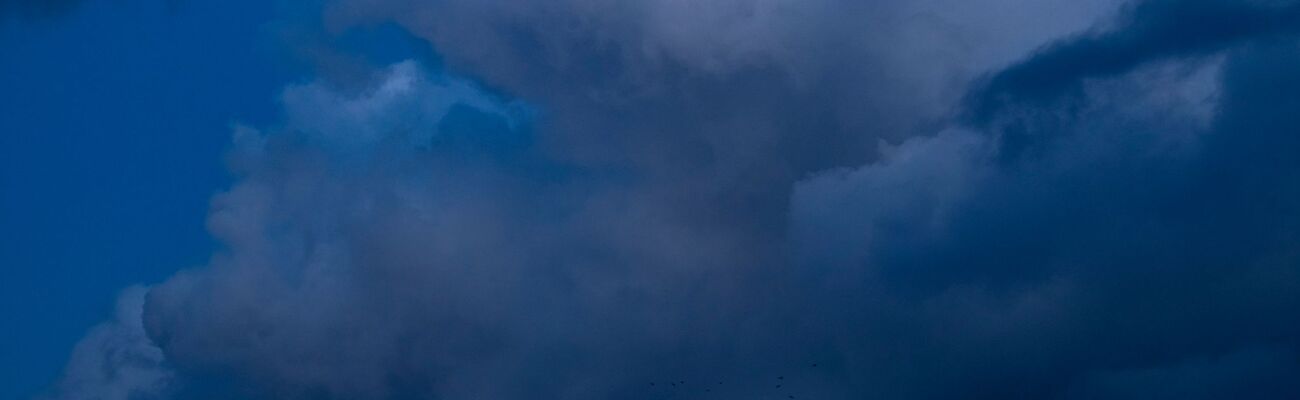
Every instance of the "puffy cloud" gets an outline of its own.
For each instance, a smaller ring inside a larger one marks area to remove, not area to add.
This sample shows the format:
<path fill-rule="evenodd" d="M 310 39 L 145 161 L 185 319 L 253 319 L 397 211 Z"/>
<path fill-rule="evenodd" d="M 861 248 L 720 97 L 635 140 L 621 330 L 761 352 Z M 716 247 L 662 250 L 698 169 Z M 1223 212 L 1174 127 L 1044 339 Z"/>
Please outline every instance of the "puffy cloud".
<path fill-rule="evenodd" d="M 326 15 L 336 29 L 369 22 L 395 20 L 429 41 L 450 66 L 554 111 L 545 144 L 554 152 L 579 162 L 626 165 L 689 180 L 701 170 L 715 170 L 723 176 L 703 176 L 699 179 L 733 181 L 732 185 L 772 185 L 776 183 L 736 181 L 746 179 L 789 180 L 813 171 L 864 162 L 879 138 L 896 140 L 928 130 L 949 112 L 970 78 L 1012 60 L 1045 41 L 1090 27 L 1098 16 L 1114 12 L 1119 1 L 1079 2 L 966 1 L 807 1 L 765 0 L 609 2 L 574 0 L 556 2 L 351 0 L 334 2 Z"/>
<path fill-rule="evenodd" d="M 826 317 L 838 331 L 835 341 L 863 367 L 892 364 L 891 374 L 865 376 L 903 398 L 1002 397 L 1158 398 L 1190 393 L 1257 393 L 1263 397 L 1293 397 L 1299 327 L 1282 316 L 1300 311 L 1295 278 L 1300 269 L 1297 250 L 1300 159 L 1295 154 L 1297 120 L 1277 104 L 1289 104 L 1297 61 L 1293 40 L 1266 29 L 1247 35 L 1228 32 L 1205 41 L 1235 41 L 1187 58 L 1160 51 L 1145 52 L 1105 73 L 1075 67 L 1041 75 L 1073 89 L 1018 96 L 1014 107 L 973 108 L 994 115 L 975 127 L 983 137 L 952 133 L 906 141 L 895 154 L 853 171 L 822 174 L 798 186 L 791 209 L 804 273 L 824 300 L 858 305 L 857 309 Z M 1104 44 L 1119 36 L 1158 50 L 1185 39 L 1185 35 L 1148 27 L 1149 19 L 1114 28 L 1120 31 L 1063 41 L 993 76 L 994 88 L 1020 72 L 1049 64 L 1068 48 L 1080 60 L 1104 60 L 1117 52 Z M 1195 5 L 1156 2 L 1137 7 L 1129 17 L 1173 18 Z M 1222 24 L 1237 23 L 1241 13 L 1224 13 Z M 1219 19 L 1205 21 L 1217 33 Z"/>
<path fill-rule="evenodd" d="M 125 290 L 118 299 L 114 318 L 92 329 L 75 347 L 61 379 L 50 391 L 38 398 L 53 400 L 123 400 L 163 398 L 170 394 L 167 390 L 174 374 L 166 364 L 162 350 L 155 346 L 146 335 L 141 322 L 142 309 L 148 288 L 143 287 L 133 287 Z"/>
<path fill-rule="evenodd" d="M 340 0 L 327 6 L 327 25 L 340 32 L 360 24 L 394 21 L 434 46 L 438 62 L 403 62 L 380 68 L 374 80 L 354 86 L 323 79 L 286 88 L 282 123 L 237 129 L 230 162 L 239 182 L 213 200 L 208 227 L 225 246 L 206 266 L 180 273 L 151 289 L 143 316 L 146 332 L 183 380 L 167 388 L 191 398 L 730 398 L 772 395 L 826 398 L 1055 398 L 1153 396 L 1254 390 L 1262 396 L 1293 396 L 1300 328 L 1289 316 L 1300 312 L 1300 157 L 1294 108 L 1299 87 L 1290 2 L 1165 2 L 878 1 L 558 2 Z"/>
<path fill-rule="evenodd" d="M 546 174 L 544 165 L 494 157 L 501 147 L 527 146 L 517 107 L 495 100 L 467 83 L 439 77 L 410 62 L 391 66 L 374 87 L 361 93 L 343 93 L 322 82 L 288 88 L 283 96 L 287 119 L 281 129 L 269 135 L 246 127 L 239 132 L 231 164 L 245 176 L 240 183 L 214 200 L 208 227 L 230 247 L 205 269 L 181 274 L 152 290 L 146 321 L 153 337 L 181 367 L 192 369 L 234 369 L 238 376 L 262 384 L 269 392 L 292 397 L 316 393 L 359 398 L 385 397 L 396 378 L 420 388 L 436 384 L 420 375 L 403 376 L 402 369 L 444 371 L 439 365 L 486 354 L 496 339 L 478 333 L 493 333 L 503 317 L 491 311 L 521 305 L 502 293 L 532 272 L 504 268 L 521 264 L 518 259 L 533 233 L 515 229 L 528 226 L 530 189 L 546 185 L 518 175 Z M 424 366 L 416 361 L 442 359 Z"/>

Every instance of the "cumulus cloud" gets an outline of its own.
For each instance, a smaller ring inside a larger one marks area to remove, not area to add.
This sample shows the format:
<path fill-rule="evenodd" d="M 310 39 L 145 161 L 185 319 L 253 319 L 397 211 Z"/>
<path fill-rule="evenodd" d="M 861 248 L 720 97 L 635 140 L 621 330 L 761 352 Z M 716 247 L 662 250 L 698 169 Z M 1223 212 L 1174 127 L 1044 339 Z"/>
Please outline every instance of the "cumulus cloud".
<path fill-rule="evenodd" d="M 437 63 L 408 61 L 379 68 L 373 81 L 354 86 L 322 78 L 284 90 L 284 121 L 270 126 L 237 128 L 229 162 L 238 182 L 213 200 L 207 226 L 225 246 L 205 267 L 180 272 L 151 289 L 142 316 L 145 333 L 182 381 L 167 386 L 188 398 L 733 398 L 771 395 L 824 398 L 1060 398 L 1176 396 L 1188 393 L 1258 393 L 1262 397 L 1294 397 L 1300 305 L 1300 159 L 1294 106 L 1300 85 L 1291 2 L 878 1 L 560 2 L 340 0 L 326 6 L 326 25 L 336 32 L 393 20 L 435 49 Z"/>
<path fill-rule="evenodd" d="M 125 290 L 118 299 L 114 318 L 92 329 L 75 347 L 61 379 L 48 393 L 38 398 L 52 400 L 120 400 L 161 399 L 170 394 L 166 389 L 174 375 L 166 364 L 162 350 L 155 346 L 146 335 L 141 322 L 142 309 L 148 288 L 143 287 L 133 287 Z"/>
<path fill-rule="evenodd" d="M 719 174 L 744 174 L 745 169 L 767 169 L 756 177 L 705 176 L 700 179 L 796 179 L 806 172 L 863 162 L 881 137 L 895 140 L 928 130 L 949 112 L 966 81 L 1053 38 L 1091 27 L 1098 16 L 1114 12 L 1120 1 L 1078 2 L 988 1 L 975 6 L 966 1 L 803 1 L 769 0 L 599 2 L 580 0 L 554 2 L 353 0 L 334 2 L 326 14 L 334 29 L 394 19 L 420 37 L 427 39 L 452 67 L 556 111 L 546 141 L 553 152 L 579 162 L 627 165 L 690 180 L 700 169 L 716 169 Z"/>
<path fill-rule="evenodd" d="M 1044 76 L 1073 89 L 1019 96 L 1014 107 L 987 108 L 977 100 L 972 110 L 995 113 L 974 125 L 984 136 L 949 134 L 909 140 L 896 155 L 853 171 L 822 174 L 797 186 L 792 207 L 804 274 L 824 288 L 820 296 L 861 305 L 859 309 L 829 319 L 840 326 L 836 342 L 866 365 L 895 365 L 883 385 L 902 398 L 1063 397 L 1147 398 L 1192 393 L 1260 393 L 1261 397 L 1294 396 L 1295 388 L 1281 382 L 1294 377 L 1297 326 L 1278 317 L 1296 312 L 1297 234 L 1297 158 L 1294 154 L 1296 120 L 1273 104 L 1287 104 L 1295 61 L 1293 40 L 1266 29 L 1247 35 L 1226 32 L 1203 40 L 1237 44 L 1209 47 L 1193 57 L 1174 57 L 1160 50 L 1135 54 L 1122 67 L 1103 73 L 1070 65 Z M 1117 52 L 1104 44 L 1119 36 L 1162 50 L 1193 35 L 1148 28 L 1145 21 L 1118 25 L 1119 31 L 1078 37 L 1049 46 L 1030 58 L 993 75 L 995 89 L 1021 72 L 1047 66 L 1065 50 L 1081 60 L 1106 60 Z M 1137 7 L 1126 17 L 1173 18 L 1191 8 L 1237 7 L 1237 3 L 1199 4 L 1151 2 Z M 1241 12 L 1206 21 L 1215 33 L 1221 24 L 1240 23 Z M 1250 366 L 1194 366 L 1224 357 Z M 1255 9 L 1245 15 L 1276 17 Z M 900 323 L 912 329 L 879 327 Z"/>

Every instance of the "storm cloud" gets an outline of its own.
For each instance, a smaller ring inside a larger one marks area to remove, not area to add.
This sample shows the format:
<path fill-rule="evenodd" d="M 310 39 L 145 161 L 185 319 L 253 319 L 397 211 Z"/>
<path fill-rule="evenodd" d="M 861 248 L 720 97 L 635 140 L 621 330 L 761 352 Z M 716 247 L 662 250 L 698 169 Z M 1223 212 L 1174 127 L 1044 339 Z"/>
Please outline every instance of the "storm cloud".
<path fill-rule="evenodd" d="M 141 355 L 139 392 L 163 398 L 401 399 L 406 398 L 888 398 L 1136 398 L 1295 397 L 1300 390 L 1300 184 L 1300 48 L 1296 38 L 1300 6 L 1288 1 L 873 1 L 453 1 L 339 0 L 313 13 L 326 36 L 393 23 L 437 55 L 373 67 L 360 81 L 339 82 L 326 74 L 283 89 L 279 123 L 236 128 L 228 162 L 237 183 L 213 199 L 207 227 L 224 246 L 209 262 L 150 287 L 140 314 L 119 314 L 124 348 Z M 118 350 L 92 334 L 75 354 L 65 382 L 85 381 L 81 360 Z"/>

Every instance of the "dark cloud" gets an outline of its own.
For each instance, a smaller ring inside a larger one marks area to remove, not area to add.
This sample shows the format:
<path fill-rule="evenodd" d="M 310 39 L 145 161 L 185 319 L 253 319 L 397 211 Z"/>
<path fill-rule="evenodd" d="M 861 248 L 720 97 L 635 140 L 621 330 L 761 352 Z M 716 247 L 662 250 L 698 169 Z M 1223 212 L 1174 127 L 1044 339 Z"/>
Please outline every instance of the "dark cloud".
<path fill-rule="evenodd" d="M 966 115 L 967 122 L 982 126 L 1007 122 L 998 120 L 1016 115 L 1015 107 L 1043 108 L 1047 102 L 1064 109 L 1070 108 L 1085 83 L 1092 79 L 1104 79 L 1128 72 L 1147 63 L 1201 56 L 1215 53 L 1244 41 L 1275 37 L 1287 37 L 1300 30 L 1300 5 L 1287 1 L 1159 0 L 1140 2 L 1130 6 L 1116 29 L 1096 32 L 1047 46 L 1032 58 L 997 72 L 970 93 Z M 1025 127 L 1017 126 L 1003 131 L 1006 156 L 1011 157 L 1036 138 Z"/>
<path fill-rule="evenodd" d="M 237 129 L 230 161 L 239 183 L 214 199 L 208 227 L 225 246 L 205 267 L 182 272 L 149 290 L 142 324 L 174 375 L 167 390 L 187 398 L 730 398 L 764 396 L 808 398 L 1137 398 L 1244 393 L 1294 398 L 1300 350 L 1300 240 L 1300 117 L 1291 111 L 1300 101 L 1300 58 L 1290 25 L 1297 8 L 1290 2 L 1147 1 L 1128 6 L 1111 23 L 1097 24 L 1117 3 L 905 1 L 552 2 L 356 1 L 330 3 L 325 26 L 334 33 L 391 21 L 432 44 L 437 55 L 383 67 L 359 83 L 325 78 L 288 87 L 282 96 L 284 120 L 276 126 Z M 1052 7 L 1080 7 L 1058 16 Z"/>
<path fill-rule="evenodd" d="M 821 297 L 863 305 L 859 311 L 834 317 L 844 350 L 867 365 L 893 364 L 890 374 L 863 378 L 904 398 L 1049 398 L 1088 392 L 1081 398 L 1165 398 L 1183 393 L 1255 393 L 1260 397 L 1294 397 L 1299 326 L 1286 316 L 1299 312 L 1300 232 L 1300 158 L 1296 154 L 1298 120 L 1283 109 L 1294 103 L 1295 38 L 1264 29 L 1256 35 L 1237 35 L 1213 57 L 1177 57 L 1158 51 L 1132 57 L 1123 68 L 1090 70 L 1074 66 L 1041 75 L 1072 89 L 1017 97 L 1017 106 L 993 108 L 998 124 L 980 127 L 988 132 L 957 130 L 903 144 L 891 159 L 855 171 L 827 174 L 802 184 L 794 203 L 807 274 L 827 283 Z M 1179 25 L 1184 34 L 1125 25 L 1100 37 L 1126 37 L 1151 49 L 1169 49 L 1189 36 L 1212 42 L 1196 29 L 1217 30 L 1218 19 Z M 1106 60 L 1116 50 L 1085 37 L 1054 45 L 994 77 L 1014 76 L 1052 64 L 1062 50 L 1079 51 L 1078 60 Z M 1150 18 L 1178 16 L 1184 11 L 1147 4 L 1129 14 Z M 1008 144 L 1025 131 L 1035 134 L 1031 147 Z M 1239 14 L 1225 13 L 1224 25 L 1239 22 Z"/>

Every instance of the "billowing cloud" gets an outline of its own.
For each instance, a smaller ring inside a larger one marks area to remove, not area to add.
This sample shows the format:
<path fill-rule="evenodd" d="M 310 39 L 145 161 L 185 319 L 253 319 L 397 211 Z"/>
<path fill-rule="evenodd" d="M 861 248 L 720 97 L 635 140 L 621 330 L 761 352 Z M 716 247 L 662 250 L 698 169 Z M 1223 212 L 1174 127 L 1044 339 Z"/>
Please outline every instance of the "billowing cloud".
<path fill-rule="evenodd" d="M 1118 0 L 1091 3 L 995 1 L 974 5 L 964 1 L 806 1 L 766 0 L 605 2 L 577 0 L 555 2 L 354 0 L 335 2 L 325 15 L 335 29 L 395 19 L 417 36 L 428 39 L 451 67 L 555 111 L 544 144 L 552 154 L 582 163 L 622 165 L 680 179 L 735 181 L 731 185 L 783 186 L 809 172 L 863 162 L 881 137 L 894 140 L 927 131 L 949 112 L 967 79 L 1010 61 L 1051 38 L 1089 28 L 1097 16 L 1115 12 Z M 776 179 L 783 182 L 745 182 Z"/>
<path fill-rule="evenodd" d="M 47 399 L 125 400 L 140 399 L 159 399 L 172 394 L 168 391 L 174 375 L 166 364 L 163 352 L 146 335 L 141 318 L 147 287 L 132 287 L 124 290 L 117 301 L 114 318 L 92 329 L 75 347 L 62 377 L 50 391 L 38 398 Z"/>
<path fill-rule="evenodd" d="M 558 2 L 342 0 L 327 5 L 324 24 L 335 32 L 391 21 L 432 45 L 437 59 L 382 66 L 362 85 L 323 78 L 290 86 L 281 95 L 285 118 L 274 126 L 238 127 L 229 161 L 238 183 L 214 199 L 207 225 L 224 246 L 205 267 L 184 271 L 150 289 L 142 317 L 145 332 L 166 360 L 166 392 L 187 398 L 735 398 L 778 395 L 802 398 L 1176 398 L 1191 393 L 1255 393 L 1262 397 L 1296 396 L 1300 338 L 1300 220 L 1300 121 L 1292 111 L 1300 85 L 1291 2 L 877 1 Z"/>
<path fill-rule="evenodd" d="M 993 113 L 981 136 L 957 132 L 909 140 L 882 161 L 855 170 L 823 174 L 800 184 L 791 207 L 802 257 L 801 272 L 822 283 L 821 297 L 862 305 L 860 309 L 830 318 L 839 327 L 837 340 L 860 366 L 893 365 L 892 372 L 876 383 L 903 398 L 1001 397 L 1172 398 L 1182 394 L 1257 393 L 1259 397 L 1294 397 L 1299 326 L 1286 316 L 1300 311 L 1296 222 L 1300 216 L 1300 158 L 1295 155 L 1297 120 L 1286 111 L 1297 61 L 1293 39 L 1264 28 L 1256 34 L 1223 33 L 1203 40 L 1228 42 L 1187 58 L 1152 50 L 1103 73 L 1071 64 L 1041 75 L 1072 89 L 1019 96 L 1014 107 L 975 108 Z M 993 76 L 1000 93 L 1045 89 L 1031 85 L 1011 90 L 1012 76 L 1050 64 L 1065 50 L 1081 60 L 1106 60 L 1117 52 L 1105 44 L 1120 36 L 1158 50 L 1203 33 L 1148 29 L 1149 19 L 1135 19 L 1111 32 L 1063 41 Z M 1191 7 L 1220 8 L 1227 4 L 1146 3 L 1128 17 L 1173 18 Z M 1241 23 L 1239 12 L 1205 19 L 1212 32 L 1221 24 Z M 1275 17 L 1254 8 L 1247 15 Z"/>

